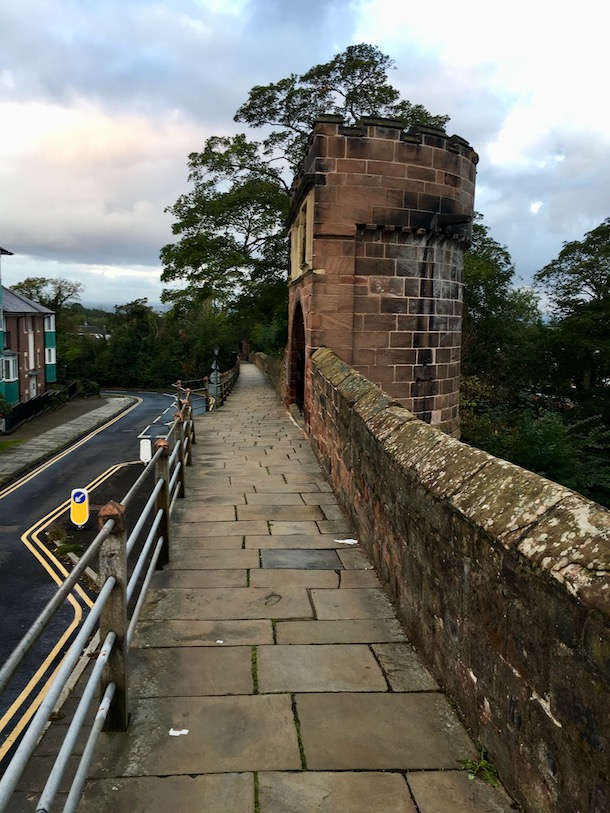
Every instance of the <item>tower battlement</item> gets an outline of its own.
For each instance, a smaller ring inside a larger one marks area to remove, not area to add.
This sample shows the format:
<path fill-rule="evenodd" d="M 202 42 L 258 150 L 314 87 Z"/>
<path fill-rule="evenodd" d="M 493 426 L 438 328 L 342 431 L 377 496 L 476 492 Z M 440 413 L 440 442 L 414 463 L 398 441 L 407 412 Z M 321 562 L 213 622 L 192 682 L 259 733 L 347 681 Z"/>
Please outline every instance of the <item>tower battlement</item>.
<path fill-rule="evenodd" d="M 422 419 L 452 434 L 459 433 L 459 392 L 461 337 L 463 255 L 469 244 L 472 225 L 477 154 L 464 139 L 433 127 L 419 127 L 407 133 L 398 121 L 365 117 L 355 126 L 347 126 L 339 116 L 323 116 L 316 122 L 303 163 L 294 181 L 289 219 L 291 230 L 291 354 L 297 344 L 305 362 L 311 351 L 325 345 Z M 294 333 L 302 319 L 303 339 L 297 339 Z"/>

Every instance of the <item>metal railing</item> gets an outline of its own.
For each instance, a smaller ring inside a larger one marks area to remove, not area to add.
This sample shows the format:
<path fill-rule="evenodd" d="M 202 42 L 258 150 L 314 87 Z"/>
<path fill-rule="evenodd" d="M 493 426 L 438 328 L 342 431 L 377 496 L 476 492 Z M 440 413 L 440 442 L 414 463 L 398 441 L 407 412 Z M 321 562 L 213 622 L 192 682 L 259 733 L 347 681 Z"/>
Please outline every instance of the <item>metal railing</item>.
<path fill-rule="evenodd" d="M 177 399 L 190 398 L 195 413 L 210 411 L 224 404 L 228 396 L 237 382 L 239 375 L 240 363 L 238 358 L 234 367 L 227 371 L 217 374 L 217 381 L 212 376 L 186 381 L 179 380 L 174 384 Z"/>
<path fill-rule="evenodd" d="M 64 656 L 49 687 L 0 780 L 0 813 L 6 811 L 22 774 L 48 725 L 58 701 L 63 694 L 71 676 L 86 652 L 92 637 L 97 631 L 102 642 L 85 687 L 37 805 L 36 813 L 50 813 L 79 733 L 101 687 L 102 698 L 63 808 L 64 813 L 73 813 L 78 807 L 97 742 L 102 731 L 126 731 L 128 719 L 127 654 L 153 573 L 169 561 L 170 547 L 170 514 L 175 501 L 185 495 L 185 470 L 192 462 L 192 446 L 196 441 L 191 397 L 186 389 L 179 398 L 173 423 L 166 435 L 156 439 L 152 458 L 121 502 L 112 501 L 99 511 L 98 520 L 100 530 L 68 577 L 34 623 L 0 671 L 0 694 L 5 689 L 55 613 L 60 609 L 87 568 L 99 557 L 98 567 L 100 591 L 74 641 Z M 126 513 L 136 498 L 147 500 L 131 531 L 127 534 Z M 141 546 L 131 573 L 128 572 L 128 556 Z"/>

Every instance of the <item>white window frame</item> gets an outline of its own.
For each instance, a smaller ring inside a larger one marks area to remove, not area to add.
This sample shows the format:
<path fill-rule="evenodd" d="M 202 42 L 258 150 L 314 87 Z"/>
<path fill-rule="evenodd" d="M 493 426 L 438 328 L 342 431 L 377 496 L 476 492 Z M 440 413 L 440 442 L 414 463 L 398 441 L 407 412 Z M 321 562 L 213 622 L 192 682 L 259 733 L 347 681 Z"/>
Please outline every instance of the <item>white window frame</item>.
<path fill-rule="evenodd" d="M 19 371 L 18 364 L 18 358 L 15 356 L 4 356 L 2 359 L 2 366 L 3 380 L 6 382 L 10 382 L 18 380 Z"/>
<path fill-rule="evenodd" d="M 48 365 L 56 364 L 56 347 L 46 347 L 45 350 L 45 364 Z"/>
<path fill-rule="evenodd" d="M 55 325 L 55 314 L 51 314 L 44 317 L 44 332 L 47 333 L 55 332 L 56 328 Z"/>

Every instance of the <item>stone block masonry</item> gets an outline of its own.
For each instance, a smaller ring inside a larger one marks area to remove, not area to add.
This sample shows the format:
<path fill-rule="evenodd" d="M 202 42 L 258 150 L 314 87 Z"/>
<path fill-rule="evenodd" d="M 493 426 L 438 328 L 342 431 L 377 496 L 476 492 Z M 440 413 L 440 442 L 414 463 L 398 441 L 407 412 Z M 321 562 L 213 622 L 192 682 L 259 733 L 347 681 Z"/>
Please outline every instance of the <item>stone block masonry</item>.
<path fill-rule="evenodd" d="M 507 788 L 529 813 L 601 813 L 610 809 L 610 513 L 572 491 L 459 442 L 421 421 L 328 349 L 320 349 L 311 360 L 310 440 L 330 479 L 338 500 L 389 588 L 408 635 L 439 682 L 454 701 L 475 738 L 486 747 Z"/>
<path fill-rule="evenodd" d="M 308 153 L 293 186 L 291 215 L 290 356 L 293 371 L 296 364 L 296 348 L 301 350 L 307 366 L 310 353 L 325 345 L 425 421 L 455 436 L 459 433 L 459 384 L 460 376 L 463 256 L 470 240 L 477 155 L 463 139 L 426 126 L 406 134 L 398 122 L 382 119 L 363 118 L 358 127 L 346 127 L 339 117 L 327 116 L 316 122 Z M 305 374 L 305 409 L 310 398 Z"/>

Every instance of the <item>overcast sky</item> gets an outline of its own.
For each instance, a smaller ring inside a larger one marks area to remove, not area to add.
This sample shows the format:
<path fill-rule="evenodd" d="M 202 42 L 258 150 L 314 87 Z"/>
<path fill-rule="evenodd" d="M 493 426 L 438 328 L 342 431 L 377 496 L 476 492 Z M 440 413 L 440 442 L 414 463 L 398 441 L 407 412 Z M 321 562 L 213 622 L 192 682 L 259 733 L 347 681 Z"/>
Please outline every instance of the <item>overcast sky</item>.
<path fill-rule="evenodd" d="M 446 130 L 464 137 L 479 154 L 476 204 L 494 238 L 508 247 L 522 282 L 557 255 L 564 241 L 578 239 L 610 215 L 610 106 L 608 102 L 609 52 L 606 13 L 599 0 L 583 0 L 571 7 L 546 0 L 514 0 L 510 2 L 437 0 L 432 4 L 402 0 L 21 0 L 0 5 L 0 245 L 16 254 L 2 259 L 2 283 L 9 286 L 29 276 L 62 277 L 84 283 L 82 301 L 121 304 L 145 297 L 153 304 L 161 298 L 159 249 L 172 240 L 171 217 L 162 211 L 187 189 L 185 160 L 211 135 L 241 132 L 232 117 L 253 85 L 269 83 L 327 61 L 353 43 L 373 43 L 397 63 L 389 79 L 408 100 L 451 118 Z"/>

